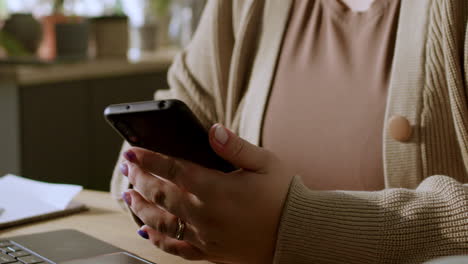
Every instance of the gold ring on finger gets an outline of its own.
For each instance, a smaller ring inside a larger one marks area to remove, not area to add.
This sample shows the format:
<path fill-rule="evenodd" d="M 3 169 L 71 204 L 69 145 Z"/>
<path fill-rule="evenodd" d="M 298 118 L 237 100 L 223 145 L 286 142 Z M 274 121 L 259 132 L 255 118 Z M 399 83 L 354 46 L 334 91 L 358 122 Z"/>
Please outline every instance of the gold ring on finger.
<path fill-rule="evenodd" d="M 178 218 L 177 221 L 177 225 L 176 236 L 175 236 L 177 240 L 183 240 L 186 226 L 185 222 Z"/>

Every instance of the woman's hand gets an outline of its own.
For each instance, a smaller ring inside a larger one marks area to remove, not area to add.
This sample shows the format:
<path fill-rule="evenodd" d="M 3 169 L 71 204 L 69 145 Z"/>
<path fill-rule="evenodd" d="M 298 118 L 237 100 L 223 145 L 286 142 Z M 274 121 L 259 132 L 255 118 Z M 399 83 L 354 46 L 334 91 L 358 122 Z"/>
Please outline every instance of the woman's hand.
<path fill-rule="evenodd" d="M 143 149 L 133 148 L 124 154 L 127 162 L 121 165 L 122 172 L 127 175 L 134 188 L 125 193 L 124 197 L 134 214 L 142 220 L 145 225 L 139 230 L 139 234 L 149 239 L 154 245 L 167 252 L 191 260 L 206 260 L 222 263 L 272 263 L 276 240 L 276 234 L 282 209 L 288 190 L 292 175 L 284 170 L 280 162 L 271 152 L 253 145 L 240 138 L 220 125 L 214 125 L 210 131 L 210 144 L 217 154 L 241 169 L 231 173 L 227 173 L 205 168 L 189 162 L 175 159 Z M 177 240 L 178 218 L 185 222 L 184 240 Z"/>

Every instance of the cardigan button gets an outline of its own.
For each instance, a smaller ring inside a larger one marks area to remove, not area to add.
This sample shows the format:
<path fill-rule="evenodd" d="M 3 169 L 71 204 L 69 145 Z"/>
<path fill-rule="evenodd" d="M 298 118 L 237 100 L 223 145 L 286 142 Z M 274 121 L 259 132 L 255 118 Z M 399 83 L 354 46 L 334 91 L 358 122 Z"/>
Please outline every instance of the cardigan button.
<path fill-rule="evenodd" d="M 399 115 L 395 115 L 390 119 L 389 124 L 389 128 L 390 136 L 395 140 L 401 142 L 405 142 L 409 141 L 412 135 L 412 127 L 410 123 L 407 118 L 404 117 Z"/>

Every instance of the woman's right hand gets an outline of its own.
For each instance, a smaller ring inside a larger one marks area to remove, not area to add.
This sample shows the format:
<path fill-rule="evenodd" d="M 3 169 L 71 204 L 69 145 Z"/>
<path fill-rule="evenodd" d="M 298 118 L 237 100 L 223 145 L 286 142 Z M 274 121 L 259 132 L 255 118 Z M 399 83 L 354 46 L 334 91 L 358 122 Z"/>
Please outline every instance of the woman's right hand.
<path fill-rule="evenodd" d="M 255 146 L 240 138 L 220 125 L 215 125 L 210 132 L 210 144 L 219 155 L 241 169 L 231 173 L 225 173 L 205 168 L 189 162 L 175 159 L 143 149 L 133 148 L 126 153 L 127 162 L 121 168 L 135 188 L 124 195 L 134 213 L 146 224 L 139 232 L 148 237 L 153 244 L 165 251 L 192 260 L 206 260 L 224 263 L 272 263 L 276 241 L 276 235 L 282 210 L 287 194 L 292 174 L 285 171 L 280 161 L 270 152 L 262 148 Z M 178 218 L 182 219 L 186 224 L 184 241 L 177 240 Z"/>

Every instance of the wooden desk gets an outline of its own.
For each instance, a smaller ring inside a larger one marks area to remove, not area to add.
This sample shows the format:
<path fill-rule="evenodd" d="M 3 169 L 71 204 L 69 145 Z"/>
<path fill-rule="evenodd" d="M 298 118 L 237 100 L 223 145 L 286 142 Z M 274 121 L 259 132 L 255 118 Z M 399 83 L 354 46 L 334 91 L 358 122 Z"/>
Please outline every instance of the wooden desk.
<path fill-rule="evenodd" d="M 88 191 L 86 190 L 79 194 L 75 199 L 86 204 L 91 210 L 86 212 L 66 217 L 27 225 L 5 230 L 0 232 L 0 239 L 7 237 L 64 229 L 75 229 L 121 248 L 158 264 L 181 264 L 189 262 L 182 259 L 165 253 L 150 244 L 148 241 L 141 238 L 136 234 L 137 227 L 126 213 L 118 206 L 109 193 L 104 192 Z M 200 263 L 208 263 L 206 262 L 197 262 Z"/>

